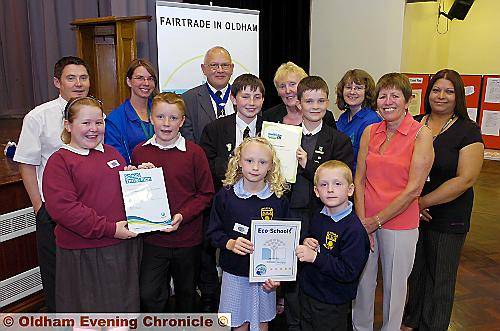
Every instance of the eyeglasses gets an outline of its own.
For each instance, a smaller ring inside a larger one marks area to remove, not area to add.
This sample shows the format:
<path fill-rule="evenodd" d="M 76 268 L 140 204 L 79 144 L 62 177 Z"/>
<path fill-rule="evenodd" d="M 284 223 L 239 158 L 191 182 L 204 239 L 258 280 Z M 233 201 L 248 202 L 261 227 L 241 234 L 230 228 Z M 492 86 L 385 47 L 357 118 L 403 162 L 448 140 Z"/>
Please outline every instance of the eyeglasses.
<path fill-rule="evenodd" d="M 69 110 L 78 102 L 86 99 L 91 100 L 97 103 L 102 110 L 103 102 L 100 100 L 91 96 L 87 96 L 85 97 L 78 97 L 70 99 L 70 100 L 67 104 L 64 110 L 64 119 L 69 120 Z"/>
<path fill-rule="evenodd" d="M 216 71 L 219 67 L 223 70 L 226 71 L 230 69 L 231 65 L 230 63 L 221 63 L 223 64 L 215 63 L 212 63 L 208 64 L 208 66 L 212 71 Z"/>
<path fill-rule="evenodd" d="M 136 76 L 132 77 L 132 79 L 143 82 L 147 81 L 151 83 L 154 83 L 155 81 L 154 77 L 150 76 L 150 77 L 139 76 Z"/>
<path fill-rule="evenodd" d="M 344 90 L 348 91 L 353 90 L 357 92 L 365 90 L 365 86 L 363 85 L 345 85 L 344 88 Z"/>

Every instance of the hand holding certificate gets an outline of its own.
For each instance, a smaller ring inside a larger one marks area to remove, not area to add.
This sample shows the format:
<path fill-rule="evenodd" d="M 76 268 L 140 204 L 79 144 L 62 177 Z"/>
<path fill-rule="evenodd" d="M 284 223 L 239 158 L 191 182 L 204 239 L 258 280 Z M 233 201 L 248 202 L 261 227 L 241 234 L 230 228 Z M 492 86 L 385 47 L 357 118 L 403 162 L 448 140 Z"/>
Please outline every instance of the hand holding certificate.
<path fill-rule="evenodd" d="M 297 258 L 295 254 L 295 250 L 299 242 L 301 223 L 300 221 L 276 221 L 252 220 L 251 239 L 254 249 L 250 256 L 250 269 L 249 282 L 264 282 L 271 278 L 274 281 L 295 281 L 297 273 Z"/>
<path fill-rule="evenodd" d="M 296 154 L 301 142 L 302 134 L 302 127 L 300 126 L 289 125 L 264 121 L 263 123 L 261 136 L 269 140 L 275 149 L 281 164 L 281 170 L 288 183 L 295 183 L 298 163 Z"/>
<path fill-rule="evenodd" d="M 160 230 L 164 230 L 172 227 L 172 223 L 163 173 L 161 168 L 153 168 L 151 169 L 141 169 L 129 171 L 120 171 L 120 179 L 125 206 L 129 230 L 135 233 L 141 233 Z"/>

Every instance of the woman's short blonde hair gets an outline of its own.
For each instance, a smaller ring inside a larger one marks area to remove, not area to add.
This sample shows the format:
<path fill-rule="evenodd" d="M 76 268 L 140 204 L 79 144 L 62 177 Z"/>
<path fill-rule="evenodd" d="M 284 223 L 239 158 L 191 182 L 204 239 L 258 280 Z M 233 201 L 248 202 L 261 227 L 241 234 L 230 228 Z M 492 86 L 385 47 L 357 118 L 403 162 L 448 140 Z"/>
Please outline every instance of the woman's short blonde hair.
<path fill-rule="evenodd" d="M 259 144 L 270 150 L 272 157 L 272 165 L 265 178 L 266 181 L 269 185 L 270 189 L 277 197 L 281 197 L 285 191 L 289 189 L 289 186 L 281 172 L 280 163 L 275 150 L 268 140 L 262 137 L 251 137 L 246 139 L 234 150 L 234 155 L 230 158 L 224 180 L 223 179 L 223 184 L 226 188 L 233 185 L 243 177 L 241 168 L 239 164 L 240 162 L 242 150 L 251 143 Z"/>
<path fill-rule="evenodd" d="M 278 87 L 279 83 L 286 79 L 287 76 L 291 74 L 295 74 L 299 77 L 299 81 L 304 78 L 308 76 L 304 69 L 294 63 L 290 61 L 289 62 L 283 63 L 279 66 L 275 74 L 274 79 L 274 84 L 276 88 Z"/>

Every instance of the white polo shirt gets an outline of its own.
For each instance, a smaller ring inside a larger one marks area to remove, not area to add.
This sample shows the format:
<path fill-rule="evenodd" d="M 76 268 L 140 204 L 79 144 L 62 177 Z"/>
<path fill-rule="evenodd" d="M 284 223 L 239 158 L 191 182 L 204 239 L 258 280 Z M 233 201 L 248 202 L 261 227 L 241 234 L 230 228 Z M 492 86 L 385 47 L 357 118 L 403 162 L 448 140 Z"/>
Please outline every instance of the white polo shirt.
<path fill-rule="evenodd" d="M 67 101 L 60 96 L 56 99 L 42 104 L 36 107 L 32 110 L 24 117 L 22 129 L 14 157 L 14 161 L 25 164 L 35 165 L 36 169 L 38 185 L 42 201 L 44 201 L 42 190 L 42 179 L 45 166 L 49 157 L 63 145 L 61 138 L 61 134 L 63 129 L 64 115 L 64 111 Z"/>

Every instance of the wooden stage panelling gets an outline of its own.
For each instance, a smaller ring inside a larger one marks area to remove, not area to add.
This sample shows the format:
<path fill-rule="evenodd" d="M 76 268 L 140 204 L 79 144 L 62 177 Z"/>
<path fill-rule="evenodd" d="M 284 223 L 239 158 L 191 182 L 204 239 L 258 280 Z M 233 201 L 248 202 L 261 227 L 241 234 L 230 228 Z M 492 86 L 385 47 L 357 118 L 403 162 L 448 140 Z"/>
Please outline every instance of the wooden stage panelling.
<path fill-rule="evenodd" d="M 19 119 L 0 119 L 0 215 L 32 206 L 19 174 L 17 163 L 5 157 L 3 151 L 8 140 L 17 142 L 23 121 Z M 0 243 L 0 282 L 25 271 L 29 270 L 38 266 L 36 250 L 36 243 L 35 232 Z M 27 298 L 2 308 L 2 311 L 34 311 L 38 310 L 43 300 L 41 292 Z"/>

